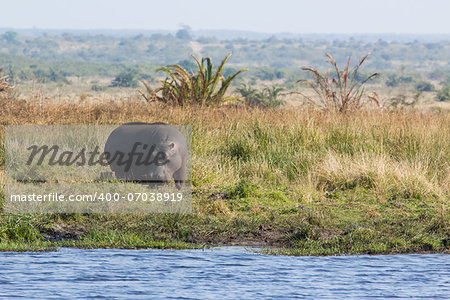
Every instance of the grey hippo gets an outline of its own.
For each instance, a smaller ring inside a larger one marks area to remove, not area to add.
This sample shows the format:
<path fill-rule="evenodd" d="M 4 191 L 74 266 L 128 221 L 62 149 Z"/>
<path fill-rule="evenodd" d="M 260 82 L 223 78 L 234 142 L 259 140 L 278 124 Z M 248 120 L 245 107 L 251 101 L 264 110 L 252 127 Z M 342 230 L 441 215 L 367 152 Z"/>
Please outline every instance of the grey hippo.
<path fill-rule="evenodd" d="M 114 172 L 117 179 L 143 183 L 147 183 L 151 186 L 162 183 L 168 183 L 173 179 L 177 189 L 181 189 L 185 183 L 186 177 L 186 167 L 188 156 L 188 150 L 186 140 L 182 133 L 176 127 L 163 123 L 152 123 L 132 122 L 121 125 L 110 133 L 105 145 L 104 151 L 111 169 Z"/>

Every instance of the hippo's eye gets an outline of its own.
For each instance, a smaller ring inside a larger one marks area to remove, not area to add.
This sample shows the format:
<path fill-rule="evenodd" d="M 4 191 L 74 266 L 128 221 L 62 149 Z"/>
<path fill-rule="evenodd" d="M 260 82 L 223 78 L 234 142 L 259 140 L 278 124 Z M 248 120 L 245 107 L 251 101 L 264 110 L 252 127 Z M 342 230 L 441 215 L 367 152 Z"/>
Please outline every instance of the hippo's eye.
<path fill-rule="evenodd" d="M 170 143 L 169 145 L 169 149 L 173 149 L 175 146 L 175 144 L 174 143 Z"/>

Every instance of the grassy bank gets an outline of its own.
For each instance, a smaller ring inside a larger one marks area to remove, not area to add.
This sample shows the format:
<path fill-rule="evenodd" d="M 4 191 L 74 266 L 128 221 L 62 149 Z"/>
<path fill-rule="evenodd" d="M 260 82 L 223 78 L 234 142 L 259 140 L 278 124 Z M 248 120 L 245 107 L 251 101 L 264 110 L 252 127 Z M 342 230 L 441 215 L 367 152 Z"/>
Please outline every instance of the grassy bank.
<path fill-rule="evenodd" d="M 14 102 L 3 105 L 0 115 L 0 124 L 118 124 L 131 121 L 158 122 L 193 125 L 193 214 L 117 214 L 107 215 L 85 214 L 56 214 L 0 215 L 0 250 L 45 250 L 56 246 L 146 248 L 186 248 L 198 246 L 224 244 L 228 245 L 255 242 L 281 247 L 276 253 L 299 255 L 315 255 L 377 253 L 450 252 L 449 207 L 450 196 L 450 112 L 422 113 L 415 111 L 383 111 L 342 114 L 324 113 L 306 109 L 269 110 L 230 108 L 170 108 L 154 105 L 144 105 L 140 102 L 109 102 L 87 105 L 49 104 L 43 105 Z M 0 197 L 4 198 L 4 174 L 2 168 Z M 0 161 L 4 161 L 2 144 Z"/>

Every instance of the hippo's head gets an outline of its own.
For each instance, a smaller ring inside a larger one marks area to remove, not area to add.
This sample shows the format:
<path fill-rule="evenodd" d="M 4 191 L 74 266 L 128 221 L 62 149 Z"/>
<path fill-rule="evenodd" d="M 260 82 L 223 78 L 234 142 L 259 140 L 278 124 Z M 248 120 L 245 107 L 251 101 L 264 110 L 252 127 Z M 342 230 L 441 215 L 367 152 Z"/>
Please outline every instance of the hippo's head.
<path fill-rule="evenodd" d="M 180 154 L 179 148 L 180 146 L 177 142 L 170 139 L 162 141 L 158 144 L 154 144 L 150 147 L 154 147 L 153 153 L 151 156 L 150 161 L 146 165 L 146 169 L 145 176 L 147 181 L 150 181 L 150 184 L 155 183 L 162 183 L 169 182 L 174 179 L 174 175 L 177 171 L 181 169 L 183 165 L 183 160 Z"/>

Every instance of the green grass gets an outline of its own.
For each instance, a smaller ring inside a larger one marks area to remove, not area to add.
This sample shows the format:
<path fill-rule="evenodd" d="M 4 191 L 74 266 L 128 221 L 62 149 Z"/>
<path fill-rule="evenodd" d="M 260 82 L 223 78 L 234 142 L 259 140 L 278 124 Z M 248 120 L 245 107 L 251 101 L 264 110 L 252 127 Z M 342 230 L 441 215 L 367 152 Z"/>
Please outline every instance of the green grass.
<path fill-rule="evenodd" d="M 37 240 L 36 241 L 24 243 L 25 242 L 7 241 L 1 241 L 0 244 L 0 252 L 32 252 L 51 251 L 55 251 L 57 247 L 53 244 L 54 243 Z"/>
<path fill-rule="evenodd" d="M 197 245 L 180 241 L 171 241 L 153 240 L 150 235 L 140 234 L 132 232 L 125 232 L 117 230 L 92 230 L 76 241 L 64 241 L 57 243 L 60 246 L 74 247 L 87 249 L 98 248 L 111 248 L 134 249 L 147 249 L 151 248 L 158 249 L 189 249 L 202 248 L 204 245 Z"/>

